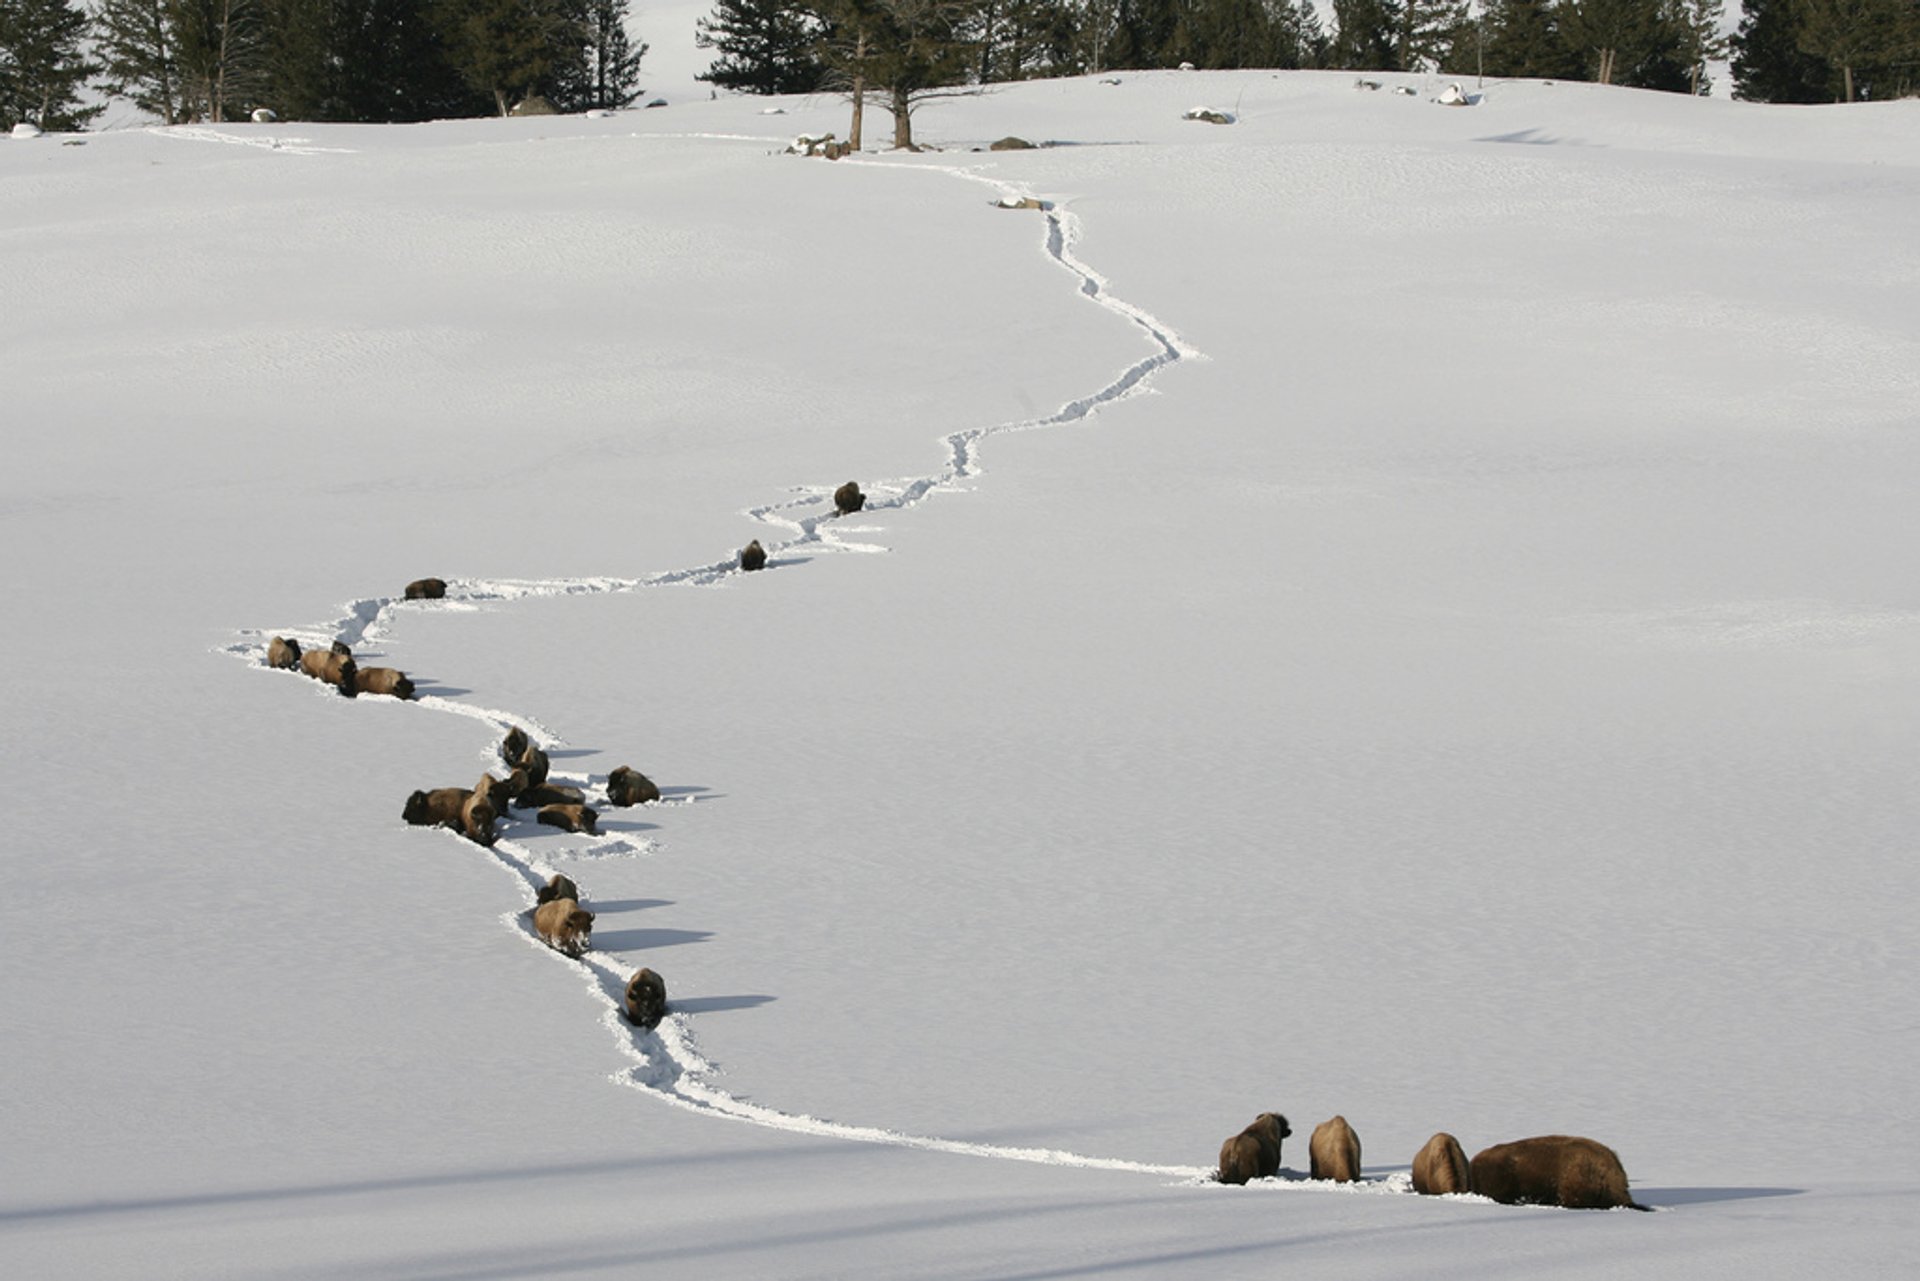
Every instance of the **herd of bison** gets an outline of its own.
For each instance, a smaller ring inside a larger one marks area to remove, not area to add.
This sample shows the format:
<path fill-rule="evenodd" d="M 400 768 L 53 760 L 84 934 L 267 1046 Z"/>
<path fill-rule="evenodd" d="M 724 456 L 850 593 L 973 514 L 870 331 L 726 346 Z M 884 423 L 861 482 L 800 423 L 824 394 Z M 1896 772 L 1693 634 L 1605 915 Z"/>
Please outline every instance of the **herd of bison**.
<path fill-rule="evenodd" d="M 1414 1158 L 1411 1169 L 1414 1191 L 1427 1195 L 1474 1193 L 1503 1204 L 1543 1204 L 1573 1209 L 1650 1208 L 1633 1202 L 1622 1163 L 1612 1149 L 1592 1139 L 1558 1134 L 1494 1145 L 1468 1159 L 1453 1134 L 1435 1133 Z M 484 847 L 496 843 L 496 824 L 512 809 L 533 809 L 537 823 L 597 835 L 597 815 L 579 788 L 548 782 L 548 755 L 515 726 L 498 747 L 507 777 L 484 773 L 473 788 L 445 787 L 412 792 L 401 813 L 408 824 L 448 826 Z M 268 666 L 299 670 L 350 697 L 368 693 L 410 700 L 415 687 L 403 673 L 388 667 L 358 667 L 348 645 L 335 641 L 328 650 L 304 650 L 291 638 L 273 637 L 268 648 Z M 1216 1177 L 1220 1183 L 1238 1185 L 1279 1175 L 1281 1142 L 1292 1133 L 1285 1116 L 1268 1111 L 1221 1146 Z M 538 892 L 531 914 L 535 933 L 550 946 L 576 959 L 589 947 L 594 914 L 581 906 L 579 889 L 567 876 L 555 874 Z M 1316 1126 L 1309 1140 L 1309 1177 L 1354 1183 L 1361 1179 L 1360 1138 L 1342 1115 Z M 664 981 L 644 966 L 628 980 L 623 1003 L 626 1018 L 640 1028 L 653 1029 L 668 1012 Z M 660 790 L 644 775 L 623 765 L 607 775 L 606 803 L 623 807 L 659 800 Z M 832 495 L 839 515 L 861 510 L 866 497 L 851 480 Z M 446 582 L 428 577 L 407 585 L 406 600 L 444 598 Z M 749 572 L 765 567 L 767 554 L 756 539 L 739 553 L 739 568 Z"/>

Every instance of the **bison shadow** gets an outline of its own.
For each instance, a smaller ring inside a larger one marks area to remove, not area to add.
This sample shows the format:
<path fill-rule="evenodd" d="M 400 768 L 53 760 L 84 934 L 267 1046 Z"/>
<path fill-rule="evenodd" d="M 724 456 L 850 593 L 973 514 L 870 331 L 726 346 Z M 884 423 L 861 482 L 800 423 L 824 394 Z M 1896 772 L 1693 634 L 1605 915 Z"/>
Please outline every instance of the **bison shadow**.
<path fill-rule="evenodd" d="M 714 936 L 711 931 L 668 928 L 639 928 L 596 933 L 593 940 L 595 950 L 602 952 L 624 952 L 646 950 L 708 941 Z"/>
<path fill-rule="evenodd" d="M 1636 1187 L 1632 1189 L 1635 1198 L 1657 1208 L 1798 1195 L 1805 1195 L 1806 1189 L 1770 1187 Z"/>
<path fill-rule="evenodd" d="M 741 994 L 733 996 L 698 997 L 679 999 L 669 997 L 669 1010 L 674 1013 L 699 1014 L 753 1008 L 777 1000 L 774 996 L 762 994 Z"/>

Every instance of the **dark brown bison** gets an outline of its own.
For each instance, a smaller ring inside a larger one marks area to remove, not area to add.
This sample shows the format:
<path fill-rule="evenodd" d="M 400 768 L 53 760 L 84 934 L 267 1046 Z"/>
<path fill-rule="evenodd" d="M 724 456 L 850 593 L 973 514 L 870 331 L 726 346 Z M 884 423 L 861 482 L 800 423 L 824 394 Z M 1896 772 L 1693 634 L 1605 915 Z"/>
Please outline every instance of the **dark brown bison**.
<path fill-rule="evenodd" d="M 542 785 L 547 781 L 550 765 L 549 757 L 544 750 L 529 744 L 513 763 L 517 769 L 524 771 L 528 786 L 535 787 Z"/>
<path fill-rule="evenodd" d="M 594 914 L 580 907 L 576 899 L 559 898 L 536 907 L 534 915 L 534 926 L 537 934 L 552 947 L 568 955 L 577 957 L 589 947 Z"/>
<path fill-rule="evenodd" d="M 583 792 L 578 788 L 557 784 L 544 784 L 537 786 L 528 785 L 512 799 L 516 808 L 540 808 L 551 805 L 583 805 L 585 800 Z"/>
<path fill-rule="evenodd" d="M 1569 1209 L 1650 1208 L 1635 1203 L 1629 1194 L 1627 1177 L 1617 1154 L 1601 1143 L 1582 1137 L 1554 1135 L 1536 1137 L 1490 1147 L 1475 1155 L 1469 1168 L 1473 1191 L 1500 1203 L 1555 1205 Z"/>
<path fill-rule="evenodd" d="M 301 671 L 318 680 L 336 687 L 343 696 L 352 697 L 356 694 L 357 666 L 350 655 L 342 655 L 329 651 L 308 650 L 301 655 L 299 661 Z"/>
<path fill-rule="evenodd" d="M 270 641 L 267 651 L 267 663 L 269 667 L 280 669 L 293 669 L 299 665 L 302 654 L 301 648 L 297 641 L 288 638 L 274 637 Z"/>
<path fill-rule="evenodd" d="M 543 904 L 562 898 L 579 900 L 581 896 L 575 883 L 563 874 L 556 874 L 549 879 L 548 883 L 536 892 L 536 905 Z"/>
<path fill-rule="evenodd" d="M 866 497 L 859 488 L 856 482 L 850 480 L 834 491 L 833 499 L 838 513 L 844 515 L 860 511 L 864 505 Z"/>
<path fill-rule="evenodd" d="M 767 553 L 756 538 L 739 552 L 739 566 L 744 571 L 756 571 L 763 568 L 767 560 Z"/>
<path fill-rule="evenodd" d="M 337 639 L 332 641 L 329 648 L 331 653 L 343 657 L 352 657 L 352 652 L 349 646 L 343 641 Z"/>
<path fill-rule="evenodd" d="M 1274 1113 L 1262 1113 L 1245 1129 L 1225 1142 L 1220 1150 L 1218 1182 L 1244 1186 L 1250 1179 L 1274 1177 L 1280 1169 L 1281 1141 L 1292 1133 L 1284 1115 Z"/>
<path fill-rule="evenodd" d="M 490 774 L 483 774 L 473 790 L 475 796 L 485 800 L 494 810 L 497 816 L 505 813 L 511 801 L 524 787 L 524 776 L 517 771 L 504 780 Z"/>
<path fill-rule="evenodd" d="M 1414 1190 L 1421 1195 L 1442 1195 L 1468 1192 L 1472 1191 L 1470 1169 L 1462 1148 L 1453 1135 L 1443 1132 L 1434 1134 L 1414 1159 L 1412 1165 L 1412 1179 Z"/>
<path fill-rule="evenodd" d="M 569 831 L 597 835 L 597 812 L 584 804 L 572 803 L 554 803 L 541 806 L 536 815 L 537 822 Z"/>
<path fill-rule="evenodd" d="M 523 728 L 515 726 L 510 728 L 499 747 L 499 753 L 502 761 L 510 767 L 518 764 L 521 757 L 532 744 Z"/>
<path fill-rule="evenodd" d="M 661 796 L 659 788 L 644 775 L 626 766 L 614 768 L 608 777 L 606 787 L 607 800 L 612 805 L 624 807 L 659 800 Z"/>
<path fill-rule="evenodd" d="M 438 788 L 430 790 L 417 790 L 410 795 L 403 809 L 403 819 L 411 825 L 442 825 L 458 830 L 482 846 L 491 846 L 497 838 L 494 826 L 498 814 L 484 795 L 477 796 L 470 788 Z"/>
<path fill-rule="evenodd" d="M 1343 1116 L 1337 1115 L 1315 1128 L 1310 1138 L 1310 1178 L 1343 1182 L 1359 1182 L 1361 1175 L 1361 1146 L 1356 1134 Z"/>
<path fill-rule="evenodd" d="M 442 579 L 430 577 L 413 581 L 406 586 L 404 594 L 406 600 L 429 599 L 442 599 L 446 592 L 446 583 Z"/>
<path fill-rule="evenodd" d="M 649 968 L 642 968 L 633 975 L 625 989 L 624 1012 L 629 1021 L 642 1028 L 650 1029 L 656 1026 L 668 1011 L 665 985 L 663 979 Z"/>
<path fill-rule="evenodd" d="M 414 683 L 397 669 L 386 667 L 357 668 L 355 676 L 355 688 L 357 693 L 389 696 L 405 700 L 414 697 Z"/>

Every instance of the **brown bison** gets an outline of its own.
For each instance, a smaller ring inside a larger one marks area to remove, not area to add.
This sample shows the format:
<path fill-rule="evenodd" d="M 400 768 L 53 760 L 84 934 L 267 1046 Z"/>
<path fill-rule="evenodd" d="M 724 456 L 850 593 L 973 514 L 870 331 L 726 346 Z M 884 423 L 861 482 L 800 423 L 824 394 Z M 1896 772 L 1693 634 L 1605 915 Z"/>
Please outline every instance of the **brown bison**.
<path fill-rule="evenodd" d="M 557 784 L 545 784 L 537 786 L 528 786 L 513 798 L 513 805 L 518 808 L 540 808 L 551 805 L 583 805 L 585 801 L 584 793 L 578 788 Z"/>
<path fill-rule="evenodd" d="M 644 775 L 626 766 L 614 768 L 608 777 L 606 787 L 607 800 L 610 804 L 623 807 L 659 800 L 661 796 L 659 788 Z"/>
<path fill-rule="evenodd" d="M 1284 1116 L 1277 1113 L 1262 1113 L 1242 1132 L 1228 1139 L 1222 1146 L 1219 1159 L 1218 1182 L 1244 1186 L 1250 1179 L 1273 1177 L 1280 1169 L 1281 1141 L 1292 1133 Z"/>
<path fill-rule="evenodd" d="M 662 978 L 649 968 L 642 968 L 633 975 L 625 989 L 624 1012 L 629 1021 L 644 1029 L 655 1028 L 668 1011 L 665 985 Z"/>
<path fill-rule="evenodd" d="M 523 728 L 515 726 L 510 728 L 499 747 L 499 753 L 502 761 L 510 767 L 518 764 L 522 756 L 532 744 Z"/>
<path fill-rule="evenodd" d="M 553 803 L 541 806 L 536 815 L 537 822 L 567 831 L 597 835 L 597 812 L 584 804 Z"/>
<path fill-rule="evenodd" d="M 739 566 L 744 571 L 756 571 L 763 568 L 767 560 L 767 553 L 756 538 L 739 552 Z"/>
<path fill-rule="evenodd" d="M 474 796 L 485 800 L 495 811 L 496 817 L 505 813 L 511 801 L 524 787 L 524 777 L 517 769 L 505 780 L 489 774 L 483 774 L 473 790 Z"/>
<path fill-rule="evenodd" d="M 549 879 L 548 883 L 536 892 L 536 905 L 543 904 L 562 898 L 567 898 L 578 901 L 581 896 L 575 883 L 563 874 L 556 874 Z"/>
<path fill-rule="evenodd" d="M 1412 1179 L 1414 1190 L 1421 1195 L 1444 1195 L 1472 1192 L 1470 1168 L 1461 1146 L 1452 1134 L 1442 1132 L 1434 1134 L 1415 1157 L 1412 1164 Z"/>
<path fill-rule="evenodd" d="M 417 790 L 410 795 L 403 809 L 403 819 L 411 825 L 439 825 L 457 829 L 482 846 L 492 846 L 497 838 L 494 826 L 498 814 L 486 797 L 466 788 L 438 788 L 430 790 Z"/>
<path fill-rule="evenodd" d="M 413 581 L 406 586 L 404 594 L 406 600 L 429 599 L 442 599 L 446 592 L 446 584 L 444 580 L 433 577 Z"/>
<path fill-rule="evenodd" d="M 387 667 L 357 668 L 354 680 L 357 693 L 389 696 L 404 700 L 411 699 L 415 689 L 413 682 L 399 670 Z"/>
<path fill-rule="evenodd" d="M 527 784 L 531 787 L 538 787 L 546 782 L 550 767 L 549 757 L 544 750 L 529 744 L 512 764 L 525 773 Z"/>
<path fill-rule="evenodd" d="M 1556 1205 L 1568 1209 L 1649 1208 L 1635 1203 L 1630 1197 L 1627 1177 L 1617 1154 L 1601 1143 L 1582 1137 L 1554 1135 L 1536 1137 L 1490 1147 L 1475 1155 L 1469 1168 L 1473 1191 L 1500 1203 Z"/>
<path fill-rule="evenodd" d="M 1315 1128 L 1309 1140 L 1310 1177 L 1317 1180 L 1324 1179 L 1340 1182 L 1357 1182 L 1361 1176 L 1361 1146 L 1356 1134 L 1343 1116 L 1337 1115 Z"/>
<path fill-rule="evenodd" d="M 267 663 L 269 667 L 279 669 L 293 669 L 299 665 L 302 654 L 301 648 L 297 641 L 288 638 L 274 637 L 270 641 L 267 651 Z"/>
<path fill-rule="evenodd" d="M 357 666 L 350 655 L 343 655 L 330 651 L 307 650 L 301 655 L 299 661 L 301 671 L 318 680 L 336 687 L 343 696 L 352 697 L 356 694 Z"/>
<path fill-rule="evenodd" d="M 576 899 L 559 898 L 538 906 L 534 914 L 534 926 L 537 934 L 552 947 L 570 956 L 578 957 L 589 945 L 594 914 L 580 907 Z"/>
<path fill-rule="evenodd" d="M 838 488 L 832 496 L 839 515 L 845 515 L 860 511 L 864 505 L 866 497 L 859 488 L 856 482 L 850 480 Z"/>

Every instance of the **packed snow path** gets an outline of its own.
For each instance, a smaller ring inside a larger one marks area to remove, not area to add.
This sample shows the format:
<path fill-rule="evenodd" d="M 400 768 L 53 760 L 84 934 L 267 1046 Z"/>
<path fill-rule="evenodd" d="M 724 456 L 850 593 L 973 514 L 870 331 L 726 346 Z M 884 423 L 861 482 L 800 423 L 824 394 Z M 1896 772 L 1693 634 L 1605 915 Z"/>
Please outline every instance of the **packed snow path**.
<path fill-rule="evenodd" d="M 745 1101 L 709 1084 L 714 1069 L 700 1053 L 689 1015 L 673 1012 L 652 1032 L 632 1027 L 622 1015 L 627 966 L 616 958 L 590 951 L 574 959 L 548 947 L 532 929 L 529 911 L 503 913 L 502 923 L 539 951 L 576 968 L 605 1005 L 602 1020 L 630 1065 L 613 1076 L 619 1083 L 688 1110 L 796 1133 L 1015 1161 L 1152 1174 L 1195 1182 L 1210 1181 L 1213 1167 L 1157 1164 L 1076 1154 L 1068 1151 L 949 1140 L 789 1113 Z M 1112 294 L 1105 279 L 1076 256 L 1079 222 L 1072 212 L 1048 206 L 1042 209 L 1046 255 L 1073 278 L 1077 294 L 1133 323 L 1149 340 L 1154 350 L 1101 387 L 1040 417 L 966 429 L 944 437 L 945 458 L 939 470 L 922 477 L 870 484 L 864 511 L 905 510 L 982 473 L 981 445 L 993 436 L 1081 422 L 1103 407 L 1149 391 L 1152 376 L 1166 365 L 1201 356 L 1164 322 Z M 322 649 L 337 639 L 356 650 L 386 633 L 397 608 L 472 609 L 481 602 L 507 602 L 538 596 L 625 593 L 658 586 L 710 586 L 741 572 L 736 551 L 711 562 L 637 578 L 470 579 L 450 581 L 444 600 L 414 602 L 391 596 L 357 599 L 330 625 L 251 631 L 225 649 L 251 664 L 264 665 L 268 639 L 279 634 Z M 877 552 L 885 549 L 843 535 L 873 533 L 871 526 L 847 525 L 834 508 L 831 488 L 807 486 L 786 499 L 754 507 L 747 513 L 773 533 L 762 541 L 773 569 L 807 546 L 847 552 Z M 564 744 L 559 734 L 526 715 L 428 694 L 414 701 L 421 708 L 483 721 L 492 733 L 484 756 L 491 764 L 498 739 L 518 725 L 544 750 Z M 532 818 L 509 810 L 500 817 L 510 822 L 489 852 L 496 863 L 522 884 L 525 907 L 557 869 L 511 836 L 513 827 Z M 565 858 L 615 857 L 652 851 L 655 843 L 606 833 L 558 851 Z M 1006 206 L 1028 194 L 965 167 L 942 167 L 935 171 L 991 185 Z M 1405 1193 L 1406 1175 L 1341 1188 Z M 597 780 L 554 768 L 549 778 L 589 791 Z M 657 806 L 688 805 L 694 800 L 667 792 Z"/>

